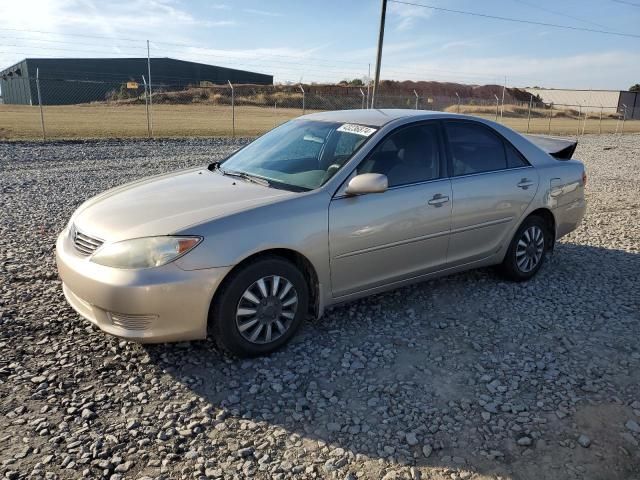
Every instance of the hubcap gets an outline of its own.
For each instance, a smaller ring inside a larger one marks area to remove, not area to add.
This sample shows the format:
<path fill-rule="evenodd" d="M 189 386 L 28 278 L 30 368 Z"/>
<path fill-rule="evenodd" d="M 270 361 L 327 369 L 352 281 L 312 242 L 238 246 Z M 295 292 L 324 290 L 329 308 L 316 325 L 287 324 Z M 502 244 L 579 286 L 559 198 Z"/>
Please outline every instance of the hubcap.
<path fill-rule="evenodd" d="M 273 275 L 261 278 L 248 287 L 239 300 L 236 313 L 236 325 L 243 338 L 251 343 L 260 344 L 271 343 L 279 338 L 288 331 L 295 317 L 298 305 L 298 296 L 295 288 L 291 282 L 284 277 Z"/>
<path fill-rule="evenodd" d="M 520 271 L 527 273 L 531 271 L 540 263 L 544 250 L 544 233 L 539 227 L 534 225 L 525 230 L 518 242 L 515 254 L 516 256 L 516 262 Z"/>

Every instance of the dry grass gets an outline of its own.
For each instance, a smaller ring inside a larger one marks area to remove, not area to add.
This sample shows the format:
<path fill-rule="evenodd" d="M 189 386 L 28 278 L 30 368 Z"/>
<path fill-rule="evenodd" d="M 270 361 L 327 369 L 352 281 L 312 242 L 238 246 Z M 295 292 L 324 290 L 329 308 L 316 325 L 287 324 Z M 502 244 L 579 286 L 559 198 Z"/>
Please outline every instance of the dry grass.
<path fill-rule="evenodd" d="M 59 139 L 143 137 L 147 136 L 147 123 L 144 105 L 88 105 L 52 106 L 43 108 L 47 137 Z M 153 105 L 153 136 L 168 137 L 199 136 L 227 136 L 232 134 L 232 112 L 229 106 L 199 105 Z M 0 105 L 0 139 L 32 139 L 41 137 L 40 113 L 38 107 L 8 105 Z M 252 107 L 236 107 L 236 136 L 252 136 L 262 133 L 287 120 L 302 114 L 302 110 Z"/>
<path fill-rule="evenodd" d="M 68 106 L 49 106 L 44 109 L 47 138 L 54 139 L 145 137 L 147 133 L 147 124 L 144 105 L 124 105 L 88 104 Z M 230 136 L 232 132 L 232 112 L 230 106 L 205 104 L 173 105 L 159 105 L 153 106 L 153 136 L 164 137 L 209 136 Z M 262 133 L 287 120 L 303 114 L 301 109 L 246 106 L 236 107 L 235 118 L 235 136 L 252 136 Z M 0 105 L 0 139 L 11 140 L 41 138 L 40 116 L 38 107 L 10 105 Z M 600 129 L 598 119 L 587 119 L 586 123 L 575 118 L 553 117 L 551 124 L 551 133 L 559 135 L 574 135 L 582 131 L 584 123 L 584 133 L 598 133 Z M 536 116 L 531 118 L 528 130 L 532 133 L 548 133 L 548 117 Z M 527 118 L 505 115 L 504 124 L 520 131 L 527 131 Z M 602 133 L 612 133 L 621 128 L 621 122 L 608 118 L 602 120 Z M 640 132 L 640 121 L 628 121 L 624 125 L 624 132 Z M 495 115 L 495 109 L 487 113 L 479 107 L 474 107 L 474 111 L 466 112 L 492 119 Z"/>
<path fill-rule="evenodd" d="M 479 115 L 488 118 L 496 119 L 496 107 L 488 105 L 460 105 L 459 110 L 457 105 L 453 105 L 446 108 L 445 111 L 453 113 L 457 113 L 473 115 Z M 577 120 L 585 117 L 578 110 L 568 109 L 553 109 L 553 110 L 537 108 L 532 108 L 531 115 L 532 118 L 549 118 L 550 113 L 553 118 L 564 118 Z M 513 105 L 505 105 L 502 113 L 503 117 L 520 118 L 527 118 L 528 114 L 528 107 Z M 619 115 L 611 110 L 603 113 L 603 119 L 617 120 Z M 587 112 L 588 119 L 599 119 L 599 112 Z"/>

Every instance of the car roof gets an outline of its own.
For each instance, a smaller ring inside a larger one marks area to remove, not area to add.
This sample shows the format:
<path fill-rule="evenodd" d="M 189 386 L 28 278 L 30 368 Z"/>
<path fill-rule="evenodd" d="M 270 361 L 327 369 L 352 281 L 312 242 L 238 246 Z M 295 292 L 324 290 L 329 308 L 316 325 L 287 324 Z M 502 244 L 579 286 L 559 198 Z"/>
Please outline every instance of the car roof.
<path fill-rule="evenodd" d="M 454 117 L 459 118 L 474 118 L 468 116 L 436 111 L 407 109 L 357 109 L 355 110 L 344 110 L 320 112 L 306 115 L 300 118 L 312 120 L 326 121 L 344 123 L 352 123 L 377 127 L 381 127 L 395 120 L 407 118 L 412 118 L 416 120 L 425 119 L 448 118 Z"/>

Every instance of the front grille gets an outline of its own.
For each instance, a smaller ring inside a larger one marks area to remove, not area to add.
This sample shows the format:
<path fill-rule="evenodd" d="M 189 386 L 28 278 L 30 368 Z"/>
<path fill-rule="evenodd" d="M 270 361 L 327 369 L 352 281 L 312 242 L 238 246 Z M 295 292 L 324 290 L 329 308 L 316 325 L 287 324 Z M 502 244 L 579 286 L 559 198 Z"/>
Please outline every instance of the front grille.
<path fill-rule="evenodd" d="M 80 254 L 88 256 L 94 253 L 103 243 L 103 241 L 85 234 L 79 231 L 73 225 L 71 232 L 71 237 L 73 242 L 76 249 Z"/>
<path fill-rule="evenodd" d="M 149 328 L 157 317 L 156 315 L 130 315 L 110 312 L 109 316 L 113 325 L 128 330 L 145 330 Z"/>

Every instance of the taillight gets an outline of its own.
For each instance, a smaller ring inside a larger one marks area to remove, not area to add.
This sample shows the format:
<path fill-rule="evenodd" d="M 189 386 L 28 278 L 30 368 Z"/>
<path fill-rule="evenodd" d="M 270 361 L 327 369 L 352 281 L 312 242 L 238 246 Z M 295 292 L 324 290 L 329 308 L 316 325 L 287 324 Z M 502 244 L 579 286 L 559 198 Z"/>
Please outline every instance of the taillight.
<path fill-rule="evenodd" d="M 586 171 L 583 171 L 582 176 L 583 187 L 586 186 L 587 182 L 587 176 Z"/>

